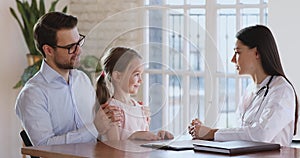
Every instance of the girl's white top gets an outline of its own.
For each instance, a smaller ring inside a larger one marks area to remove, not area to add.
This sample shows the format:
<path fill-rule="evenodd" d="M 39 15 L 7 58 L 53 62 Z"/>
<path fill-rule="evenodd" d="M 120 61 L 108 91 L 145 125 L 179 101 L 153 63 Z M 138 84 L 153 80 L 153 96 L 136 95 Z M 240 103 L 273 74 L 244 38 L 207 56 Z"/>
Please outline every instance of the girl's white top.
<path fill-rule="evenodd" d="M 117 106 L 121 108 L 123 110 L 124 114 L 124 122 L 122 126 L 120 127 L 119 128 L 120 139 L 122 140 L 126 140 L 132 134 L 137 131 L 149 131 L 149 124 L 147 120 L 147 117 L 144 110 L 141 108 L 145 105 L 142 105 L 136 101 L 137 100 L 132 99 L 133 103 L 133 105 L 128 105 L 121 102 L 113 98 L 110 102 L 109 104 L 113 106 Z"/>

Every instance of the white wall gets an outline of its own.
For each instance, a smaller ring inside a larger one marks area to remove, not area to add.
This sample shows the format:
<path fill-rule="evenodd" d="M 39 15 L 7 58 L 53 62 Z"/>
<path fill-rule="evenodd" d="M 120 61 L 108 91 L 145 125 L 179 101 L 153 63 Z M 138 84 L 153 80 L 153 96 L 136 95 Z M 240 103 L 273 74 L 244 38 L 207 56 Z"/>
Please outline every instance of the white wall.
<path fill-rule="evenodd" d="M 269 25 L 276 39 L 280 53 L 281 58 L 284 69 L 287 76 L 294 85 L 298 94 L 298 97 L 300 97 L 300 69 L 299 71 L 300 63 L 300 52 L 299 48 L 300 44 L 300 19 L 299 21 L 300 11 L 299 9 L 300 5 L 300 0 L 269 0 Z M 299 126 L 300 125 L 298 122 L 298 133 L 300 129 Z M 299 133 L 297 137 L 300 137 Z"/>
<path fill-rule="evenodd" d="M 1 80 L 0 89 L 0 143 L 0 152 L 1 156 L 0 157 L 15 158 L 21 157 L 20 151 L 21 149 L 21 140 L 19 134 L 21 127 L 20 122 L 15 114 L 14 107 L 16 97 L 20 89 L 14 89 L 12 88 L 19 79 L 24 69 L 27 65 L 25 54 L 29 52 L 28 51 L 20 29 L 17 23 L 10 13 L 9 11 L 9 7 L 16 8 L 16 4 L 14 0 L 0 0 L 0 48 L 1 52 L 0 63 L 0 82 Z M 69 0 L 61 0 L 58 5 L 58 9 L 60 9 L 62 5 L 69 3 Z M 46 0 L 46 4 L 49 4 L 50 0 Z"/>
<path fill-rule="evenodd" d="M 27 49 L 19 28 L 16 22 L 10 14 L 8 8 L 11 6 L 15 8 L 15 1 L 9 0 L 0 0 L 0 44 L 1 48 L 0 67 L 0 108 L 1 106 L 0 115 L 0 149 L 1 157 L 21 157 L 20 153 L 21 143 L 19 132 L 21 128 L 19 121 L 16 116 L 14 110 L 14 105 L 17 94 L 19 90 L 12 89 L 13 85 L 17 82 L 26 65 L 27 65 L 25 55 L 27 53 Z M 298 47 L 300 44 L 300 22 L 299 18 L 300 12 L 299 8 L 300 4 L 300 1 L 296 0 L 286 0 L 282 1 L 274 0 L 269 0 L 269 25 L 276 38 L 281 54 L 283 65 L 287 75 L 294 84 L 299 95 L 300 93 L 300 76 L 298 72 L 300 54 Z M 59 3 L 66 4 L 70 1 L 66 0 Z"/>
<path fill-rule="evenodd" d="M 0 1 L 0 20 L 1 18 L 0 27 L 1 33 L 0 39 L 1 51 L 0 64 L 1 62 L 0 71 L 0 82 L 1 80 L 0 89 L 0 108 L 1 106 L 0 115 L 0 149 L 1 157 L 21 157 L 20 150 L 21 145 L 21 141 L 18 133 L 20 130 L 20 124 L 15 114 L 14 109 L 14 104 L 16 96 L 19 90 L 11 89 L 18 80 L 23 69 L 26 65 L 26 60 L 25 55 L 27 51 L 25 47 L 25 43 L 22 36 L 20 36 L 21 32 L 16 23 L 10 14 L 9 10 L 9 6 L 15 6 L 15 1 Z"/>

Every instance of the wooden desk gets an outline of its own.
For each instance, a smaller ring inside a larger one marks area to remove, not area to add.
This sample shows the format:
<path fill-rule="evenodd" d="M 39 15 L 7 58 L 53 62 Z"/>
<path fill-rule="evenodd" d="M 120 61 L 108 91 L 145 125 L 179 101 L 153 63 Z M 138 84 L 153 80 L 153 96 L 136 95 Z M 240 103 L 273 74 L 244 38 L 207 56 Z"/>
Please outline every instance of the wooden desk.
<path fill-rule="evenodd" d="M 142 141 L 131 141 L 113 141 L 102 143 L 104 142 L 92 143 L 85 143 L 62 145 L 43 146 L 33 147 L 23 147 L 21 150 L 22 154 L 31 155 L 31 156 L 63 158 L 78 157 L 103 158 L 126 158 L 124 157 L 133 158 L 158 158 L 170 157 L 197 158 L 201 157 L 202 158 L 229 157 L 230 156 L 219 154 L 208 153 L 202 152 L 194 152 L 193 150 L 177 151 L 163 150 L 159 150 L 141 147 L 139 145 L 145 143 Z M 241 157 L 245 158 L 256 157 L 254 158 L 261 157 L 284 158 L 298 158 L 300 155 L 300 148 L 284 147 L 277 151 L 273 151 L 261 152 L 251 154 L 237 155 L 233 157 Z"/>

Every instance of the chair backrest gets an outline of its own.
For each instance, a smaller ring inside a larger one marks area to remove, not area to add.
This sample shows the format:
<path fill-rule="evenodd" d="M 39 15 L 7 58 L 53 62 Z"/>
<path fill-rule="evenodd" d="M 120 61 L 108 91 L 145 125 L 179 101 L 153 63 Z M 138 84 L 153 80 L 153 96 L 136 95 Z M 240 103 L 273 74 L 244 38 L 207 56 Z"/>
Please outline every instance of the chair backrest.
<path fill-rule="evenodd" d="M 20 135 L 26 147 L 27 146 L 33 146 L 25 130 L 22 130 L 20 133 Z"/>
<path fill-rule="evenodd" d="M 33 146 L 25 130 L 22 130 L 20 133 L 20 135 L 25 145 L 25 146 L 30 147 L 28 146 Z M 31 156 L 31 158 L 38 158 L 40 157 Z"/>

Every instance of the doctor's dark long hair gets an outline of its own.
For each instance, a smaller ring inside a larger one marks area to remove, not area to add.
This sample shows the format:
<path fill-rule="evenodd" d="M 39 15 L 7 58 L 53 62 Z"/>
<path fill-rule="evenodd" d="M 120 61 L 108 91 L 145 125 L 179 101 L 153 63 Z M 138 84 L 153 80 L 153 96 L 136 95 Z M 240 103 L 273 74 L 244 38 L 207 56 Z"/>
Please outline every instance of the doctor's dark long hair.
<path fill-rule="evenodd" d="M 286 77 L 282 67 L 277 47 L 275 40 L 271 32 L 266 26 L 260 25 L 257 25 L 253 26 L 247 27 L 241 30 L 236 34 L 236 38 L 251 49 L 256 47 L 257 51 L 258 51 L 261 58 L 262 66 L 264 70 L 268 75 L 272 75 L 283 76 L 293 88 L 295 95 L 295 104 L 296 102 L 295 114 L 294 135 L 295 135 L 297 131 L 298 113 L 298 100 L 296 92 L 294 87 L 290 81 Z"/>
<path fill-rule="evenodd" d="M 110 97 L 110 92 L 107 86 L 106 80 L 107 81 L 111 82 L 112 76 L 113 71 L 123 72 L 126 70 L 131 60 L 135 59 L 136 58 L 142 59 L 142 57 L 134 50 L 129 48 L 121 47 L 116 47 L 108 50 L 104 56 L 102 58 L 102 66 L 104 70 L 98 79 L 97 82 L 96 94 L 99 102 L 101 104 L 105 103 L 111 96 Z"/>

